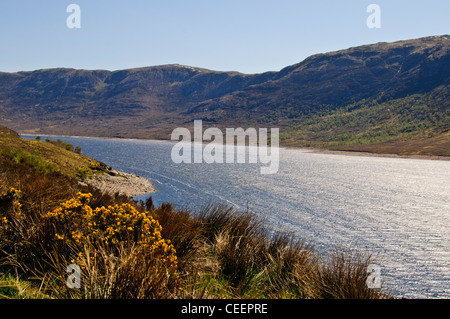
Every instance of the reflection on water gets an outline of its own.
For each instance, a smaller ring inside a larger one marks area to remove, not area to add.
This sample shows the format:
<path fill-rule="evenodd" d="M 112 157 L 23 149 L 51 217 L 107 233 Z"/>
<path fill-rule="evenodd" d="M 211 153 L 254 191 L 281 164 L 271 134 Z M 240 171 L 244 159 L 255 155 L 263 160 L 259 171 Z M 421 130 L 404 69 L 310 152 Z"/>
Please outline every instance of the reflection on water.
<path fill-rule="evenodd" d="M 290 231 L 311 241 L 319 248 L 327 249 L 333 245 L 370 251 L 376 257 L 381 268 L 382 279 L 385 287 L 398 296 L 421 298 L 450 298 L 450 161 L 441 161 L 320 154 L 315 154 L 302 150 L 280 149 L 279 173 L 272 175 L 260 175 L 260 164 L 173 164 L 170 155 L 173 142 L 55 137 L 81 147 L 83 153 L 106 163 L 114 168 L 146 177 L 153 182 L 157 192 L 152 194 L 155 204 L 166 202 L 177 203 L 178 206 L 196 209 L 200 206 L 212 202 L 221 202 L 244 210 L 248 207 L 266 221 L 269 227 Z"/>

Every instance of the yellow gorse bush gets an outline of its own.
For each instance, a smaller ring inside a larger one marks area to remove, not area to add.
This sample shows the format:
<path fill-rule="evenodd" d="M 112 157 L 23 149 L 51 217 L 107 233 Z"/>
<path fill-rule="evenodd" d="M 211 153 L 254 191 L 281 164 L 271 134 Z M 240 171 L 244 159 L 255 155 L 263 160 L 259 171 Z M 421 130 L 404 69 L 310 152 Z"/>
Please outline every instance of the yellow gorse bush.
<path fill-rule="evenodd" d="M 19 208 L 20 210 L 21 205 L 19 201 L 21 195 L 21 191 L 18 189 L 13 188 L 15 187 L 10 187 L 7 191 L 0 193 L 0 199 L 1 201 L 5 201 L 10 200 L 15 208 Z"/>
<path fill-rule="evenodd" d="M 108 245 L 133 244 L 139 245 L 144 249 L 151 253 L 161 262 L 171 269 L 176 269 L 177 263 L 176 251 L 170 241 L 162 238 L 161 233 L 162 228 L 158 222 L 147 212 L 140 212 L 131 205 L 127 204 L 117 205 L 92 209 L 90 202 L 91 194 L 78 193 L 76 198 L 72 199 L 60 204 L 60 206 L 44 215 L 44 219 L 50 222 L 55 227 L 55 239 L 80 245 L 90 240 L 100 239 Z"/>
<path fill-rule="evenodd" d="M 10 219 L 14 216 L 17 217 L 22 217 L 21 204 L 19 200 L 21 196 L 21 191 L 12 187 L 10 187 L 7 191 L 0 193 L 0 206 L 2 214 L 0 223 L 7 227 Z"/>

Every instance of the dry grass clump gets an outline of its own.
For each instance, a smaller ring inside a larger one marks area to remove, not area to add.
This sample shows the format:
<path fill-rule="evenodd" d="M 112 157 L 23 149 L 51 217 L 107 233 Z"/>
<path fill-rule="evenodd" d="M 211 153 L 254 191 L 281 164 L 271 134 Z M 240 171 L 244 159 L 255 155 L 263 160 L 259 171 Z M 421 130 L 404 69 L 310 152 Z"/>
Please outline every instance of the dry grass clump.
<path fill-rule="evenodd" d="M 297 238 L 293 235 L 279 232 L 269 233 L 262 222 L 255 215 L 237 211 L 227 206 L 210 205 L 193 214 L 177 211 L 166 203 L 152 212 L 167 232 L 167 238 L 171 238 L 177 253 L 184 250 L 183 257 L 179 255 L 180 269 L 180 275 L 184 280 L 184 289 L 180 297 L 207 298 L 352 298 L 383 298 L 387 296 L 380 291 L 368 288 L 366 282 L 368 276 L 367 269 L 372 262 L 371 257 L 351 251 L 336 250 L 328 254 L 323 255 L 316 252 L 313 246 L 303 239 Z"/>

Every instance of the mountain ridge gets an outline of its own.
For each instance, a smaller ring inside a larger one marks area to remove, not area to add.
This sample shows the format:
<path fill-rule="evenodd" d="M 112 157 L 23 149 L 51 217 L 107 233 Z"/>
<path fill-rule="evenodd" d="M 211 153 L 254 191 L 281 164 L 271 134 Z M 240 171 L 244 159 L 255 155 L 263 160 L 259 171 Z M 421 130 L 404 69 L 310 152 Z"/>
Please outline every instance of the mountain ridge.
<path fill-rule="evenodd" d="M 317 134 L 313 134 L 302 124 L 321 114 L 329 116 L 337 112 L 351 112 L 364 109 L 369 105 L 397 105 L 407 111 L 410 96 L 417 96 L 418 101 L 427 101 L 428 111 L 439 119 L 434 122 L 425 121 L 426 130 L 438 128 L 442 131 L 442 120 L 449 116 L 448 106 L 450 79 L 450 35 L 441 35 L 388 43 L 384 42 L 313 55 L 300 62 L 277 71 L 271 71 L 255 74 L 246 74 L 235 71 L 217 71 L 176 64 L 153 66 L 114 71 L 102 70 L 82 70 L 66 68 L 46 69 L 13 73 L 0 73 L 0 123 L 22 133 L 79 135 L 83 136 L 148 138 L 167 139 L 174 128 L 179 126 L 190 127 L 194 119 L 201 119 L 214 126 L 280 127 L 284 141 L 294 145 L 336 146 L 338 139 L 329 143 Z M 374 141 L 383 142 L 404 136 L 403 131 Z M 340 130 L 349 131 L 344 123 L 331 133 L 336 135 Z M 424 128 L 413 132 L 423 134 Z M 399 122 L 405 121 L 404 115 Z"/>

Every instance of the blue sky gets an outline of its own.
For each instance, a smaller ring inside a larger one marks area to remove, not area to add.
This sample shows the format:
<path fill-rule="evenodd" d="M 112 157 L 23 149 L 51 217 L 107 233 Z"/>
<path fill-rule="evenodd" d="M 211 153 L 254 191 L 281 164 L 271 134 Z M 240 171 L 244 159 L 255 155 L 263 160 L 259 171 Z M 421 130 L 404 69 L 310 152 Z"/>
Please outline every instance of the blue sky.
<path fill-rule="evenodd" d="M 129 0 L 125 1 L 113 0 L 0 0 L 0 71 L 9 72 L 59 67 L 114 70 L 137 67 L 175 63 L 224 71 L 232 70 L 247 73 L 256 73 L 279 70 L 284 67 L 301 61 L 312 54 L 327 52 L 370 43 L 394 41 L 450 33 L 450 0 L 340 0 L 269 0 Z M 66 12 L 67 6 L 73 3 L 81 7 L 81 29 L 68 29 L 66 19 L 71 14 Z M 366 19 L 371 14 L 366 12 L 367 6 L 373 3 L 381 7 L 381 29 L 368 29 Z"/>

